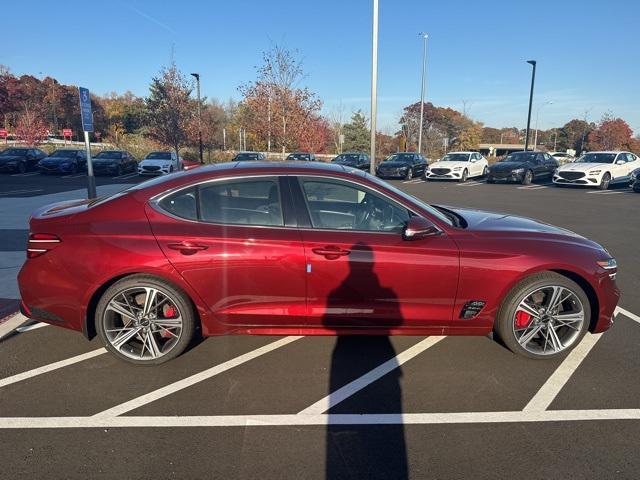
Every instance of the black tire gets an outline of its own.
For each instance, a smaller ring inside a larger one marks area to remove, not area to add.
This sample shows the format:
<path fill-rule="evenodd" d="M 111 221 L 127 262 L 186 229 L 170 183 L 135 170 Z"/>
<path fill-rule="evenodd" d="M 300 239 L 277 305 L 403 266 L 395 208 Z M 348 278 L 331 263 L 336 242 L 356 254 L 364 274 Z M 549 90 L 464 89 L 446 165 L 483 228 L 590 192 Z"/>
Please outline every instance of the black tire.
<path fill-rule="evenodd" d="M 116 176 L 119 176 L 123 175 L 123 170 L 122 165 L 118 165 L 116 172 Z"/>
<path fill-rule="evenodd" d="M 407 173 L 405 175 L 405 180 L 411 180 L 413 177 L 413 171 L 410 167 L 407 171 Z"/>
<path fill-rule="evenodd" d="M 488 168 L 486 165 L 483 170 L 482 177 L 485 178 L 488 176 Z"/>
<path fill-rule="evenodd" d="M 533 176 L 533 171 L 529 170 L 527 170 L 524 174 L 521 183 L 523 185 L 529 185 L 533 182 L 534 174 Z"/>
<path fill-rule="evenodd" d="M 75 175 L 78 171 L 78 167 L 76 163 L 73 163 L 71 167 L 70 174 Z"/>
<path fill-rule="evenodd" d="M 468 175 L 468 171 L 465 169 L 463 172 L 462 176 L 459 181 L 461 183 L 463 183 L 467 181 Z"/>
<path fill-rule="evenodd" d="M 119 358 L 129 363 L 140 365 L 158 365 L 166 362 L 180 355 L 188 346 L 193 338 L 196 327 L 196 318 L 192 302 L 186 294 L 166 281 L 150 275 L 131 275 L 116 282 L 105 291 L 97 305 L 95 313 L 95 328 L 106 349 Z M 168 295 L 178 309 L 182 319 L 182 327 L 179 338 L 169 351 L 157 358 L 153 359 L 138 360 L 125 355 L 113 346 L 107 337 L 103 320 L 109 302 L 126 290 L 143 286 L 152 287 Z"/>
<path fill-rule="evenodd" d="M 495 183 L 495 179 L 493 177 L 489 176 L 487 178 L 487 183 L 491 184 Z"/>
<path fill-rule="evenodd" d="M 598 186 L 599 191 L 600 190 L 606 190 L 608 189 L 610 185 L 611 177 L 609 173 L 608 172 L 603 175 L 601 182 Z"/>
<path fill-rule="evenodd" d="M 27 166 L 25 162 L 22 161 L 18 163 L 18 172 L 22 174 L 26 173 L 27 171 Z"/>
<path fill-rule="evenodd" d="M 524 279 L 514 286 L 505 298 L 496 316 L 494 324 L 494 331 L 509 350 L 519 355 L 534 359 L 550 359 L 565 355 L 578 345 L 588 330 L 591 317 L 591 312 L 589 300 L 582 288 L 572 280 L 557 273 L 547 271 L 532 275 Z M 560 286 L 572 291 L 580 300 L 584 314 L 584 321 L 578 334 L 570 346 L 559 352 L 543 354 L 535 354 L 525 349 L 516 339 L 513 325 L 517 307 L 522 299 L 526 298 L 529 293 L 549 285 Z"/>

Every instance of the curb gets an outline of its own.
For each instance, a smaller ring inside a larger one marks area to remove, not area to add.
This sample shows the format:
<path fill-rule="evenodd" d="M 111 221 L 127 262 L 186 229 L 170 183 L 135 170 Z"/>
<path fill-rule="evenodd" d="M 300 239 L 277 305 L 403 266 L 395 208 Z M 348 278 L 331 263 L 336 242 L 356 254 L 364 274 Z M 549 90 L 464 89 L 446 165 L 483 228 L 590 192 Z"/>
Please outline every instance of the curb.
<path fill-rule="evenodd" d="M 0 321 L 0 339 L 1 339 L 13 332 L 17 328 L 29 320 L 28 318 L 23 315 L 19 312 L 14 312 L 14 313 L 4 317 Z"/>

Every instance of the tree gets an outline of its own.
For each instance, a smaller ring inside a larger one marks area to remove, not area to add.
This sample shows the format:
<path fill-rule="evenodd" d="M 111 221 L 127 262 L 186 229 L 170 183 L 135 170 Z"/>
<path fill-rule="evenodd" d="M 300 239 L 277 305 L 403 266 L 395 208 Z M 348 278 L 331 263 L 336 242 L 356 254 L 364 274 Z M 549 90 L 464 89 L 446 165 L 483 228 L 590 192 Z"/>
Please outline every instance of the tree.
<path fill-rule="evenodd" d="M 327 146 L 331 141 L 331 129 L 328 121 L 324 117 L 318 116 L 313 116 L 308 123 L 308 127 L 301 134 L 299 140 L 299 146 L 301 150 L 317 153 L 323 153 L 327 150 Z"/>
<path fill-rule="evenodd" d="M 45 139 L 47 135 L 47 126 L 43 119 L 43 112 L 29 102 L 25 102 L 25 106 L 23 112 L 21 112 L 17 118 L 15 130 L 15 135 L 18 140 L 22 141 L 29 146 L 33 146 Z"/>
<path fill-rule="evenodd" d="M 632 138 L 632 131 L 628 124 L 621 118 L 615 118 L 609 113 L 603 115 L 596 129 L 590 132 L 588 136 L 589 149 L 594 150 L 614 150 L 623 149 L 628 150 L 634 142 Z"/>
<path fill-rule="evenodd" d="M 558 132 L 556 147 L 558 151 L 564 151 L 568 149 L 572 149 L 580 153 L 586 145 L 587 139 L 589 134 L 595 127 L 595 125 L 584 120 L 576 119 L 572 119 L 559 129 Z"/>
<path fill-rule="evenodd" d="M 344 141 L 343 148 L 344 151 L 368 151 L 370 147 L 370 131 L 367 117 L 359 110 L 352 114 L 351 121 L 343 126 Z"/>
<path fill-rule="evenodd" d="M 478 124 L 473 124 L 475 125 L 471 125 L 460 132 L 456 142 L 453 146 L 457 149 L 465 151 L 468 150 L 477 150 L 479 147 L 481 136 L 482 130 L 482 126 Z"/>
<path fill-rule="evenodd" d="M 158 77 L 154 77 L 150 86 L 150 96 L 146 99 L 147 117 L 150 136 L 161 143 L 172 147 L 178 156 L 181 147 L 187 139 L 189 125 L 195 110 L 194 104 L 190 98 L 191 88 L 190 84 L 173 62 L 168 68 L 163 68 Z"/>
<path fill-rule="evenodd" d="M 222 148 L 223 144 L 223 134 L 222 130 L 225 124 L 226 114 L 224 107 L 218 101 L 211 101 L 203 104 L 201 111 L 202 118 L 200 126 L 201 126 L 203 148 L 207 150 L 209 161 L 211 157 L 211 150 L 215 148 Z M 198 128 L 198 120 L 197 116 L 193 116 L 188 130 L 189 134 L 188 143 L 195 147 L 199 145 Z"/>

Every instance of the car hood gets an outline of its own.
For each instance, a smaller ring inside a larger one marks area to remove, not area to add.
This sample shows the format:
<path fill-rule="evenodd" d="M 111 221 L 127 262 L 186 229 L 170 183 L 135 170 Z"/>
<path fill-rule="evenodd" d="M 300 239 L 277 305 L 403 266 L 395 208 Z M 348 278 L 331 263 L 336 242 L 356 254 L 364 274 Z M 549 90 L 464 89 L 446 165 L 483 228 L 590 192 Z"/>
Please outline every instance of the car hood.
<path fill-rule="evenodd" d="M 145 159 L 140 162 L 140 166 L 160 166 L 158 167 L 169 166 L 173 164 L 174 163 L 170 160 L 158 159 Z"/>
<path fill-rule="evenodd" d="M 19 161 L 25 157 L 17 156 L 1 156 L 0 159 L 0 164 L 4 164 L 5 163 Z"/>
<path fill-rule="evenodd" d="M 469 162 L 459 161 L 437 161 L 439 162 L 432 163 L 429 167 L 430 169 L 437 168 L 448 168 L 452 169 L 456 167 L 463 167 L 468 166 Z"/>
<path fill-rule="evenodd" d="M 607 168 L 612 165 L 609 163 L 591 163 L 581 162 L 577 163 L 569 163 L 559 167 L 558 171 L 565 171 L 586 172 L 597 169 Z"/>
<path fill-rule="evenodd" d="M 51 165 L 65 163 L 72 163 L 77 159 L 65 157 L 49 157 L 42 160 L 40 161 L 44 165 Z"/>
<path fill-rule="evenodd" d="M 96 158 L 95 158 L 91 160 L 93 164 L 109 164 L 118 163 L 122 160 L 118 159 Z"/>
<path fill-rule="evenodd" d="M 382 162 L 379 166 L 379 168 L 383 169 L 388 168 L 398 168 L 407 167 L 411 166 L 408 163 L 387 161 L 388 162 Z"/>
<path fill-rule="evenodd" d="M 512 170 L 526 167 L 527 166 L 527 162 L 499 162 L 494 164 L 490 167 L 492 170 L 503 171 L 508 170 Z"/>

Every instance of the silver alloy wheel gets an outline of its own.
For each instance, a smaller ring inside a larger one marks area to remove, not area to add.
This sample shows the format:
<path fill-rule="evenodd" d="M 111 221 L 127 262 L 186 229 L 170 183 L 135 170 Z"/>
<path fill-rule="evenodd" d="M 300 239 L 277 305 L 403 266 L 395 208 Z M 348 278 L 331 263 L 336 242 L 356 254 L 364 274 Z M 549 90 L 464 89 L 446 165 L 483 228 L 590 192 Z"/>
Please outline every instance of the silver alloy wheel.
<path fill-rule="evenodd" d="M 102 318 L 105 335 L 111 346 L 127 357 L 137 360 L 152 360 L 163 356 L 170 352 L 177 344 L 182 333 L 183 325 L 183 317 L 176 300 L 172 298 L 170 294 L 156 287 L 143 286 L 125 289 L 109 299 Z"/>
<path fill-rule="evenodd" d="M 580 335 L 585 319 L 585 314 L 583 305 L 576 293 L 564 286 L 551 285 L 538 288 L 528 294 L 520 301 L 513 315 L 512 323 L 514 336 L 520 346 L 530 353 L 537 355 L 546 355 L 557 354 L 571 347 Z"/>

